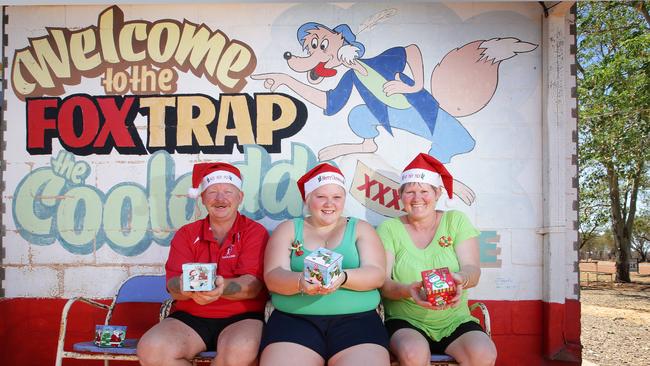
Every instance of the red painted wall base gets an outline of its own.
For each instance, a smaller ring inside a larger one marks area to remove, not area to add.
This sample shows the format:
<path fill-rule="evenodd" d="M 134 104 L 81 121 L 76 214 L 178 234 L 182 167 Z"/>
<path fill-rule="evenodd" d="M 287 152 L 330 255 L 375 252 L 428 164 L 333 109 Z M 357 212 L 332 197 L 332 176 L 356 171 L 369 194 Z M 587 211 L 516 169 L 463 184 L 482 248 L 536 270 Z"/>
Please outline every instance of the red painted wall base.
<path fill-rule="evenodd" d="M 567 300 L 566 304 L 546 304 L 541 301 L 484 301 L 490 312 L 492 328 L 492 335 L 498 350 L 497 365 L 551 365 L 555 366 L 568 365 L 575 366 L 580 362 L 580 303 L 576 300 Z M 66 300 L 60 299 L 17 298 L 0 300 L 0 365 L 10 365 L 41 366 L 54 364 L 61 312 Z M 83 304 L 77 304 L 72 307 L 68 327 L 66 349 L 70 350 L 73 343 L 92 339 L 95 325 L 103 322 L 105 312 Z M 127 337 L 132 338 L 140 337 L 147 329 L 157 321 L 158 306 L 150 304 L 136 304 L 118 308 L 113 319 L 114 324 L 128 324 Z M 104 364 L 99 361 L 77 360 L 64 360 L 64 365 L 98 365 Z M 545 356 L 550 347 L 555 347 L 557 357 L 554 361 Z M 112 362 L 111 365 L 136 365 L 128 362 Z M 570 358 L 564 357 L 562 352 L 569 352 Z M 571 359 L 577 357 L 577 363 Z M 567 345 L 563 351 L 562 345 Z"/>

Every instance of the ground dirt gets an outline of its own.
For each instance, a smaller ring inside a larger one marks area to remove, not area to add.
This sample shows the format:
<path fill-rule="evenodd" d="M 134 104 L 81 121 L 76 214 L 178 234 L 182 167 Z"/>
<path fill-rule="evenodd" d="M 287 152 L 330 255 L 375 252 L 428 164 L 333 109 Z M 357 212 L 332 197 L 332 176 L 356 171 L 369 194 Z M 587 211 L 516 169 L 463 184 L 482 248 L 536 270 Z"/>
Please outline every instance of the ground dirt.
<path fill-rule="evenodd" d="M 613 366 L 618 365 L 650 366 L 650 275 L 646 274 L 642 275 L 632 274 L 632 283 L 618 283 L 612 282 L 607 278 L 600 278 L 600 282 L 581 282 L 581 342 L 583 346 L 582 356 L 585 365 Z"/>

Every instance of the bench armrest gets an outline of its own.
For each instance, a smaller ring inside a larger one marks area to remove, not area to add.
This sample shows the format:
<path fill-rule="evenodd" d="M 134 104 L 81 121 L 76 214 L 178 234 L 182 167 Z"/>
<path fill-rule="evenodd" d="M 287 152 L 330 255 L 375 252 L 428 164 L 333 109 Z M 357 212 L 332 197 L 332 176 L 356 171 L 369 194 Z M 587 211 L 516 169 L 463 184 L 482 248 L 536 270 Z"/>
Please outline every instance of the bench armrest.
<path fill-rule="evenodd" d="M 483 318 L 485 327 L 485 331 L 488 336 L 491 337 L 491 330 L 490 317 L 488 309 L 487 309 L 486 305 L 480 302 L 477 302 L 469 306 L 470 310 L 470 311 L 474 311 L 476 308 L 480 308 Z"/>
<path fill-rule="evenodd" d="M 161 306 L 159 316 L 159 321 L 161 321 L 167 317 L 168 317 L 172 307 L 175 300 L 171 298 L 166 300 L 161 304 Z"/>
<path fill-rule="evenodd" d="M 95 307 L 103 309 L 107 311 L 107 315 L 106 319 L 108 320 L 112 309 L 112 305 L 108 305 L 89 299 L 82 297 L 74 297 L 69 299 L 64 306 L 61 317 L 59 335 L 57 345 L 57 366 L 60 365 L 61 359 L 61 355 L 63 354 L 64 350 L 65 337 L 66 333 L 68 316 L 70 310 L 73 304 L 77 302 L 81 302 Z"/>

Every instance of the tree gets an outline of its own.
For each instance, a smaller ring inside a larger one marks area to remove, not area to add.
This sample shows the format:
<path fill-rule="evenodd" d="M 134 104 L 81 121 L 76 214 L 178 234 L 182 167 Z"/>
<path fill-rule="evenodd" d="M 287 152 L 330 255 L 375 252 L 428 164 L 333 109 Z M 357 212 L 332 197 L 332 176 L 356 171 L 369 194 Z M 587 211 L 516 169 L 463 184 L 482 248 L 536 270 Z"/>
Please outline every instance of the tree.
<path fill-rule="evenodd" d="M 609 203 L 606 197 L 607 187 L 603 179 L 593 179 L 593 173 L 588 169 L 583 168 L 579 173 L 581 182 L 580 191 L 579 220 L 580 246 L 580 250 L 592 251 L 594 241 L 599 240 L 606 229 L 609 217 Z"/>
<path fill-rule="evenodd" d="M 592 221 L 598 223 L 598 214 L 602 219 L 603 211 L 607 212 L 616 251 L 617 281 L 630 282 L 629 265 L 634 224 L 640 190 L 648 186 L 648 169 L 650 126 L 650 19 L 647 0 L 630 2 L 577 2 L 577 42 L 579 121 L 579 155 L 581 196 L 586 196 L 588 207 L 594 210 Z"/>
<path fill-rule="evenodd" d="M 591 260 L 595 259 L 596 260 L 609 259 L 609 257 L 613 252 L 613 237 L 611 231 L 607 230 L 601 234 L 594 234 L 590 241 L 586 243 L 584 247 L 580 249 L 581 254 L 581 258 L 583 258 Z"/>

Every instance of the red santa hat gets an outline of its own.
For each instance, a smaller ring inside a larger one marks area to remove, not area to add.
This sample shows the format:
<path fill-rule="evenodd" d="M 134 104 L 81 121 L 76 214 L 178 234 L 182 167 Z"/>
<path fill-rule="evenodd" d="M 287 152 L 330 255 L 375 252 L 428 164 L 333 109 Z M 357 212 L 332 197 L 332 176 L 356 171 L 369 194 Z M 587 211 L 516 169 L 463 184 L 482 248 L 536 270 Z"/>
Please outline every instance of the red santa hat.
<path fill-rule="evenodd" d="M 321 163 L 313 168 L 302 176 L 297 182 L 303 201 L 305 201 L 308 194 L 321 186 L 328 184 L 335 184 L 345 188 L 345 179 L 342 173 L 338 168 L 327 163 Z"/>
<path fill-rule="evenodd" d="M 407 165 L 402 173 L 400 185 L 403 185 L 407 183 L 425 183 L 433 185 L 435 187 L 444 186 L 450 199 L 453 197 L 453 178 L 441 162 L 429 155 L 424 153 L 420 153 Z"/>
<path fill-rule="evenodd" d="M 219 183 L 229 183 L 241 190 L 242 184 L 241 174 L 238 168 L 228 163 L 220 162 L 213 162 L 211 163 L 198 163 L 194 165 L 192 175 L 192 186 L 188 191 L 188 196 L 192 198 L 196 198 L 206 189 L 211 185 Z"/>

